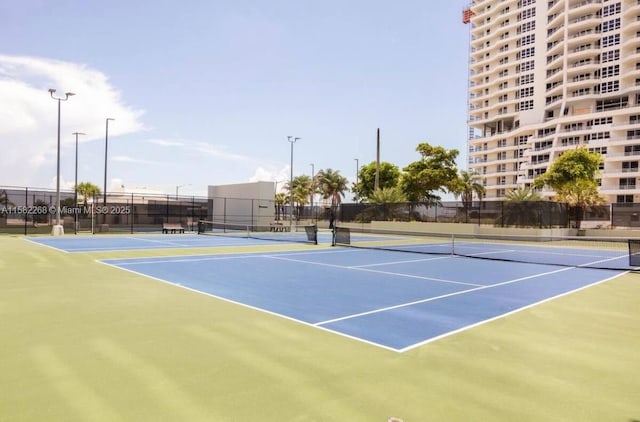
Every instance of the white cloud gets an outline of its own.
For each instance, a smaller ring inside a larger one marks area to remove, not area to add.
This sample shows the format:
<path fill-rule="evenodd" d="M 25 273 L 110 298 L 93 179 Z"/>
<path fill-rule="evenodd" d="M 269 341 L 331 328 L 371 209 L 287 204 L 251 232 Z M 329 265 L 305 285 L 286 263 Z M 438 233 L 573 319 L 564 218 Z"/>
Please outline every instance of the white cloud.
<path fill-rule="evenodd" d="M 276 168 L 267 169 L 263 167 L 258 167 L 255 171 L 253 176 L 249 180 L 250 182 L 265 181 L 272 181 L 276 182 L 276 188 L 275 186 L 277 192 L 283 192 L 285 185 L 290 179 L 290 166 L 286 166 L 278 169 Z"/>
<path fill-rule="evenodd" d="M 65 145 L 74 143 L 74 139 L 67 135 L 78 130 L 87 133 L 79 142 L 103 139 L 105 131 L 105 120 L 108 116 L 117 120 L 109 123 L 109 135 L 115 136 L 138 132 L 146 130 L 140 120 L 144 112 L 124 104 L 120 94 L 110 83 L 106 75 L 85 65 L 35 57 L 0 55 L 0 150 L 0 184 L 17 185 L 43 185 L 39 180 L 34 180 L 34 174 L 41 166 L 55 164 L 57 137 L 57 105 L 47 91 L 50 87 L 56 89 L 55 96 L 64 98 L 66 92 L 76 93 L 66 101 L 61 102 L 61 136 L 61 144 Z"/>
<path fill-rule="evenodd" d="M 132 157 L 126 156 L 115 156 L 111 158 L 112 161 L 121 162 L 133 163 L 152 164 L 157 164 L 157 162 L 148 160 L 140 159 Z"/>
<path fill-rule="evenodd" d="M 147 142 L 152 144 L 169 147 L 174 147 L 185 146 L 185 142 L 181 141 L 168 140 L 164 139 L 149 139 L 151 140 L 147 140 Z"/>
<path fill-rule="evenodd" d="M 230 153 L 225 151 L 224 147 L 212 145 L 204 142 L 196 142 L 195 146 L 195 150 L 202 153 L 209 155 L 213 157 L 220 158 L 227 160 L 236 161 L 254 161 L 254 158 L 238 154 Z"/>

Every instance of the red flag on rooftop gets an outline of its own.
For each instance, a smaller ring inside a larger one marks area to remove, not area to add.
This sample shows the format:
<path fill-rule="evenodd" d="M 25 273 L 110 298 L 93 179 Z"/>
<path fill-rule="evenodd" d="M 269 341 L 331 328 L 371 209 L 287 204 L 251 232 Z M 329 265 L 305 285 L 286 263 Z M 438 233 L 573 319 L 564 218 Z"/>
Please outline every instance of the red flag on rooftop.
<path fill-rule="evenodd" d="M 463 10 L 462 17 L 462 21 L 464 24 L 468 24 L 470 22 L 471 18 L 474 14 L 472 10 L 470 8 L 466 8 L 468 9 Z"/>

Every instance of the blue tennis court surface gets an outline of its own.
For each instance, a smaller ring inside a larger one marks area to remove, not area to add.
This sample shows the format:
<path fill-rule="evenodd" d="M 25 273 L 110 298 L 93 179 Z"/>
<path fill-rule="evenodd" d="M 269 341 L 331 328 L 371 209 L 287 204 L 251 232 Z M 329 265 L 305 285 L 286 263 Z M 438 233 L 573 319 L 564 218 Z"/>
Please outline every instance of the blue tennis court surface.
<path fill-rule="evenodd" d="M 113 235 L 46 237 L 30 238 L 26 240 L 67 252 L 90 252 L 136 250 L 165 249 L 173 249 L 211 247 L 247 246 L 255 245 L 280 244 L 287 241 L 286 235 L 274 234 L 272 236 L 282 238 L 282 240 L 270 240 L 224 235 L 217 236 L 188 234 L 170 234 L 166 235 Z M 331 234 L 318 234 L 319 242 L 330 243 Z"/>
<path fill-rule="evenodd" d="M 439 338 L 547 300 L 616 277 L 624 272 L 618 271 L 492 261 L 450 256 L 434 256 L 386 251 L 335 248 L 297 252 L 238 254 L 219 256 L 193 256 L 105 260 L 103 263 L 232 302 L 274 314 L 388 349 L 402 352 Z"/>

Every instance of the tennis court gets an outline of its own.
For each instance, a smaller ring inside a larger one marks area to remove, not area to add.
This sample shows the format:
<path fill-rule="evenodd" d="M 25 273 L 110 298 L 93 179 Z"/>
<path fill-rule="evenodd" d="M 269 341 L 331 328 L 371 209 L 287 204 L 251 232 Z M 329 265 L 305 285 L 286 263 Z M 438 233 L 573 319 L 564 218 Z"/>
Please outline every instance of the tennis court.
<path fill-rule="evenodd" d="M 261 238 L 246 236 L 242 233 L 233 233 L 210 236 L 203 236 L 194 234 L 117 235 L 66 237 L 41 237 L 25 238 L 25 240 L 66 252 L 73 253 L 142 250 L 201 248 L 214 248 L 235 247 L 276 244 L 283 243 L 308 243 L 305 233 L 270 233 L 266 232 Z M 320 233 L 317 240 L 327 244 L 331 243 L 331 235 L 327 233 Z"/>
<path fill-rule="evenodd" d="M 264 311 L 398 352 L 406 351 L 431 341 L 553 298 L 619 276 L 623 271 L 600 270 L 550 265 L 498 262 L 451 256 L 430 257 L 420 254 L 378 250 L 337 249 L 315 251 L 199 256 L 106 260 L 106 264 L 239 304 Z"/>
<path fill-rule="evenodd" d="M 169 235 L 42 238 L 0 237 L 1 291 L 3 381 L 0 386 L 2 415 L 9 420 L 386 420 L 396 416 L 402 420 L 629 420 L 638 419 L 638 339 L 637 273 L 579 267 L 602 258 L 595 248 L 578 249 L 552 241 L 551 252 L 584 256 L 570 266 L 473 259 L 449 253 L 413 253 L 328 246 L 327 233 L 319 233 L 319 246 L 220 236 Z M 352 246 L 416 246 L 401 235 L 351 234 Z M 458 239 L 455 244 L 456 254 L 509 251 L 501 241 L 479 250 L 472 240 L 467 247 Z M 441 238 L 422 242 L 428 248 L 451 243 Z M 621 249 L 611 252 L 623 262 L 629 255 Z M 211 246 L 193 246 L 188 237 Z M 525 248 L 524 257 L 535 253 Z"/>

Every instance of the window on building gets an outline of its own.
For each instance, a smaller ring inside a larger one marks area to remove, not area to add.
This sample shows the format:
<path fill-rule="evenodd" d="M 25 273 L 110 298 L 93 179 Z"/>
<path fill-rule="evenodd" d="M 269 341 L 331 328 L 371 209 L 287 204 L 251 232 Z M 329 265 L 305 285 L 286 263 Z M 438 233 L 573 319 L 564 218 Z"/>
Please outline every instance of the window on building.
<path fill-rule="evenodd" d="M 533 44 L 535 41 L 535 34 L 530 34 L 521 38 L 518 42 L 519 42 L 519 46 L 523 46 Z"/>
<path fill-rule="evenodd" d="M 618 76 L 620 72 L 620 65 L 615 65 L 611 66 L 608 66 L 601 69 L 601 76 L 602 78 L 606 78 L 616 76 Z"/>
<path fill-rule="evenodd" d="M 534 82 L 534 74 L 524 74 L 526 75 L 521 75 L 518 79 L 518 84 L 520 85 L 529 84 Z"/>
<path fill-rule="evenodd" d="M 616 203 L 633 203 L 633 195 L 617 195 L 616 198 Z"/>
<path fill-rule="evenodd" d="M 607 153 L 607 147 L 595 147 L 593 148 L 589 148 L 588 151 L 594 153 L 598 153 L 602 155 L 606 155 Z"/>
<path fill-rule="evenodd" d="M 607 17 L 612 15 L 621 13 L 621 4 L 620 2 L 605 6 L 602 9 L 602 17 Z"/>
<path fill-rule="evenodd" d="M 628 161 L 626 162 L 622 162 L 622 172 L 638 172 L 638 161 Z"/>
<path fill-rule="evenodd" d="M 534 21 L 529 21 L 522 24 L 519 29 L 519 33 L 523 33 L 535 30 L 536 24 L 535 26 L 536 22 Z"/>
<path fill-rule="evenodd" d="M 611 124 L 613 123 L 613 117 L 609 116 L 609 117 L 598 118 L 591 120 L 590 119 L 587 123 L 587 127 L 602 125 Z"/>
<path fill-rule="evenodd" d="M 624 96 L 620 97 L 612 98 L 604 100 L 596 100 L 596 111 L 599 112 L 603 111 L 620 109 L 628 107 L 628 96 Z"/>
<path fill-rule="evenodd" d="M 521 72 L 525 72 L 529 71 L 534 70 L 535 66 L 535 62 L 532 60 L 533 61 L 528 61 L 521 63 L 521 64 L 518 71 Z"/>
<path fill-rule="evenodd" d="M 519 15 L 518 13 L 518 21 L 519 21 L 531 18 L 536 16 L 536 12 L 535 7 L 532 8 L 523 10 Z"/>
<path fill-rule="evenodd" d="M 606 48 L 612 46 L 621 44 L 620 43 L 620 34 L 613 34 L 615 35 L 611 35 L 603 37 L 601 42 L 601 46 L 602 48 Z"/>
<path fill-rule="evenodd" d="M 517 59 L 522 59 L 532 57 L 536 56 L 535 55 L 535 47 L 528 47 L 530 48 L 526 48 L 517 53 Z"/>
<path fill-rule="evenodd" d="M 620 59 L 620 51 L 621 50 L 618 49 L 614 50 L 605 52 L 600 55 L 601 61 L 601 63 L 605 63 L 618 60 Z"/>
<path fill-rule="evenodd" d="M 533 100 L 527 100 L 519 103 L 519 109 L 520 111 L 533 109 L 534 105 Z"/>
<path fill-rule="evenodd" d="M 616 18 L 611 20 L 603 22 L 601 26 L 601 32 L 603 33 L 615 30 L 620 29 L 620 25 L 621 21 L 620 18 Z"/>
<path fill-rule="evenodd" d="M 620 178 L 619 181 L 619 189 L 635 189 L 636 187 L 636 179 L 637 178 L 634 177 L 630 178 Z"/>
<path fill-rule="evenodd" d="M 600 92 L 603 93 L 615 92 L 619 90 L 619 81 L 615 80 L 617 81 L 610 81 L 600 84 Z"/>
<path fill-rule="evenodd" d="M 636 139 L 640 139 L 640 129 L 637 129 L 633 130 L 627 131 L 627 140 Z"/>
<path fill-rule="evenodd" d="M 631 156 L 640 155 L 640 145 L 632 145 L 628 146 L 625 146 L 624 149 L 624 155 L 627 156 Z"/>

